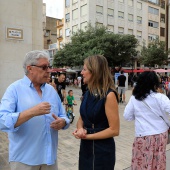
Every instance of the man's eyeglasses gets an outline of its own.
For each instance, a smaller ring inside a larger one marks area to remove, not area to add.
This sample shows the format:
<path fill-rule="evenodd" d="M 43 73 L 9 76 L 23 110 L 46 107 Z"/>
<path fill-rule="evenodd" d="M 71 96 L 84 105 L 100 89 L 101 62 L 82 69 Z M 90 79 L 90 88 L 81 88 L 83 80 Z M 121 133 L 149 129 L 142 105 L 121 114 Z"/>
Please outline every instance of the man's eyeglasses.
<path fill-rule="evenodd" d="M 38 67 L 42 69 L 43 70 L 51 69 L 52 67 L 51 66 L 43 65 L 44 66 L 31 65 L 32 66 Z"/>

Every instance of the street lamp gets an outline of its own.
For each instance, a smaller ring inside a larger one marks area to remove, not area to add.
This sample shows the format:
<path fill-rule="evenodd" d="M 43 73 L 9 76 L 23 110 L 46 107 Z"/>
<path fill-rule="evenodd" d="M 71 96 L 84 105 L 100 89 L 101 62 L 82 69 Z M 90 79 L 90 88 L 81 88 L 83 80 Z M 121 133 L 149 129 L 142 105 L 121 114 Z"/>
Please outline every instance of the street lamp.
<path fill-rule="evenodd" d="M 131 57 L 132 61 L 132 76 L 133 74 L 133 69 L 134 71 L 133 65 L 134 61 L 134 57 L 133 56 Z"/>

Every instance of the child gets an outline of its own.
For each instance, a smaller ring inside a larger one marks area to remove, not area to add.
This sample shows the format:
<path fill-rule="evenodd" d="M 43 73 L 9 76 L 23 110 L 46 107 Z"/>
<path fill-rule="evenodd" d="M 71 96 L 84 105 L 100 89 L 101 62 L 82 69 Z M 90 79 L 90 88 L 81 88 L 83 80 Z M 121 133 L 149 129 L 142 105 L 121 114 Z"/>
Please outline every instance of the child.
<path fill-rule="evenodd" d="M 67 100 L 66 111 L 68 111 L 68 105 L 71 105 L 73 113 L 74 118 L 75 117 L 73 108 L 73 104 L 76 105 L 76 102 L 73 95 L 73 90 L 69 90 L 68 93 L 68 95 L 66 99 Z"/>

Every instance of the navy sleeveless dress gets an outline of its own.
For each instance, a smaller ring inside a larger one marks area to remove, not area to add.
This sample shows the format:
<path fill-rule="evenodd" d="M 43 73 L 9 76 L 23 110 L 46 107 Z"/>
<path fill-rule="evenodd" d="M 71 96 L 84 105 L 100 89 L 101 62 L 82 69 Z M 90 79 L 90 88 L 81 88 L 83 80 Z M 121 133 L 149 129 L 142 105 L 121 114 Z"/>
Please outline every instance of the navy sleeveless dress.
<path fill-rule="evenodd" d="M 108 139 L 94 140 L 86 140 L 82 139 L 80 144 L 79 159 L 79 170 L 114 170 L 115 160 L 115 143 L 113 138 L 106 138 Z M 106 98 L 101 99 L 97 96 L 92 95 L 89 91 L 87 91 L 84 96 L 82 103 L 80 107 L 80 112 L 82 119 L 84 123 L 84 128 L 87 129 L 87 133 L 90 134 L 98 132 L 103 130 L 109 127 L 109 126 L 105 111 L 105 104 Z M 112 91 L 111 89 L 108 93 Z M 117 96 L 115 92 L 116 98 Z"/>

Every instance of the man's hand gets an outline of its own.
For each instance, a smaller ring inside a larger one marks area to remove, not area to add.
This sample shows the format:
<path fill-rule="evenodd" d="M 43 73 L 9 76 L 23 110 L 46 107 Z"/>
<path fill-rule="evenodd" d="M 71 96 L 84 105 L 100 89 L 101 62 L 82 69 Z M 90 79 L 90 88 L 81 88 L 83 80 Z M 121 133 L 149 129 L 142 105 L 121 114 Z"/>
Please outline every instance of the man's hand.
<path fill-rule="evenodd" d="M 51 109 L 51 105 L 47 102 L 43 102 L 31 108 L 31 112 L 35 115 L 34 116 L 44 115 L 45 114 L 49 114 Z"/>
<path fill-rule="evenodd" d="M 51 109 L 51 105 L 47 102 L 43 102 L 29 109 L 22 112 L 21 112 L 15 125 L 15 127 L 17 127 L 21 125 L 23 123 L 27 121 L 35 116 L 41 116 L 39 115 L 49 114 Z"/>
<path fill-rule="evenodd" d="M 65 119 L 57 117 L 56 115 L 52 114 L 52 115 L 55 120 L 51 123 L 50 127 L 56 130 L 59 130 L 63 128 L 66 124 L 66 123 Z"/>

